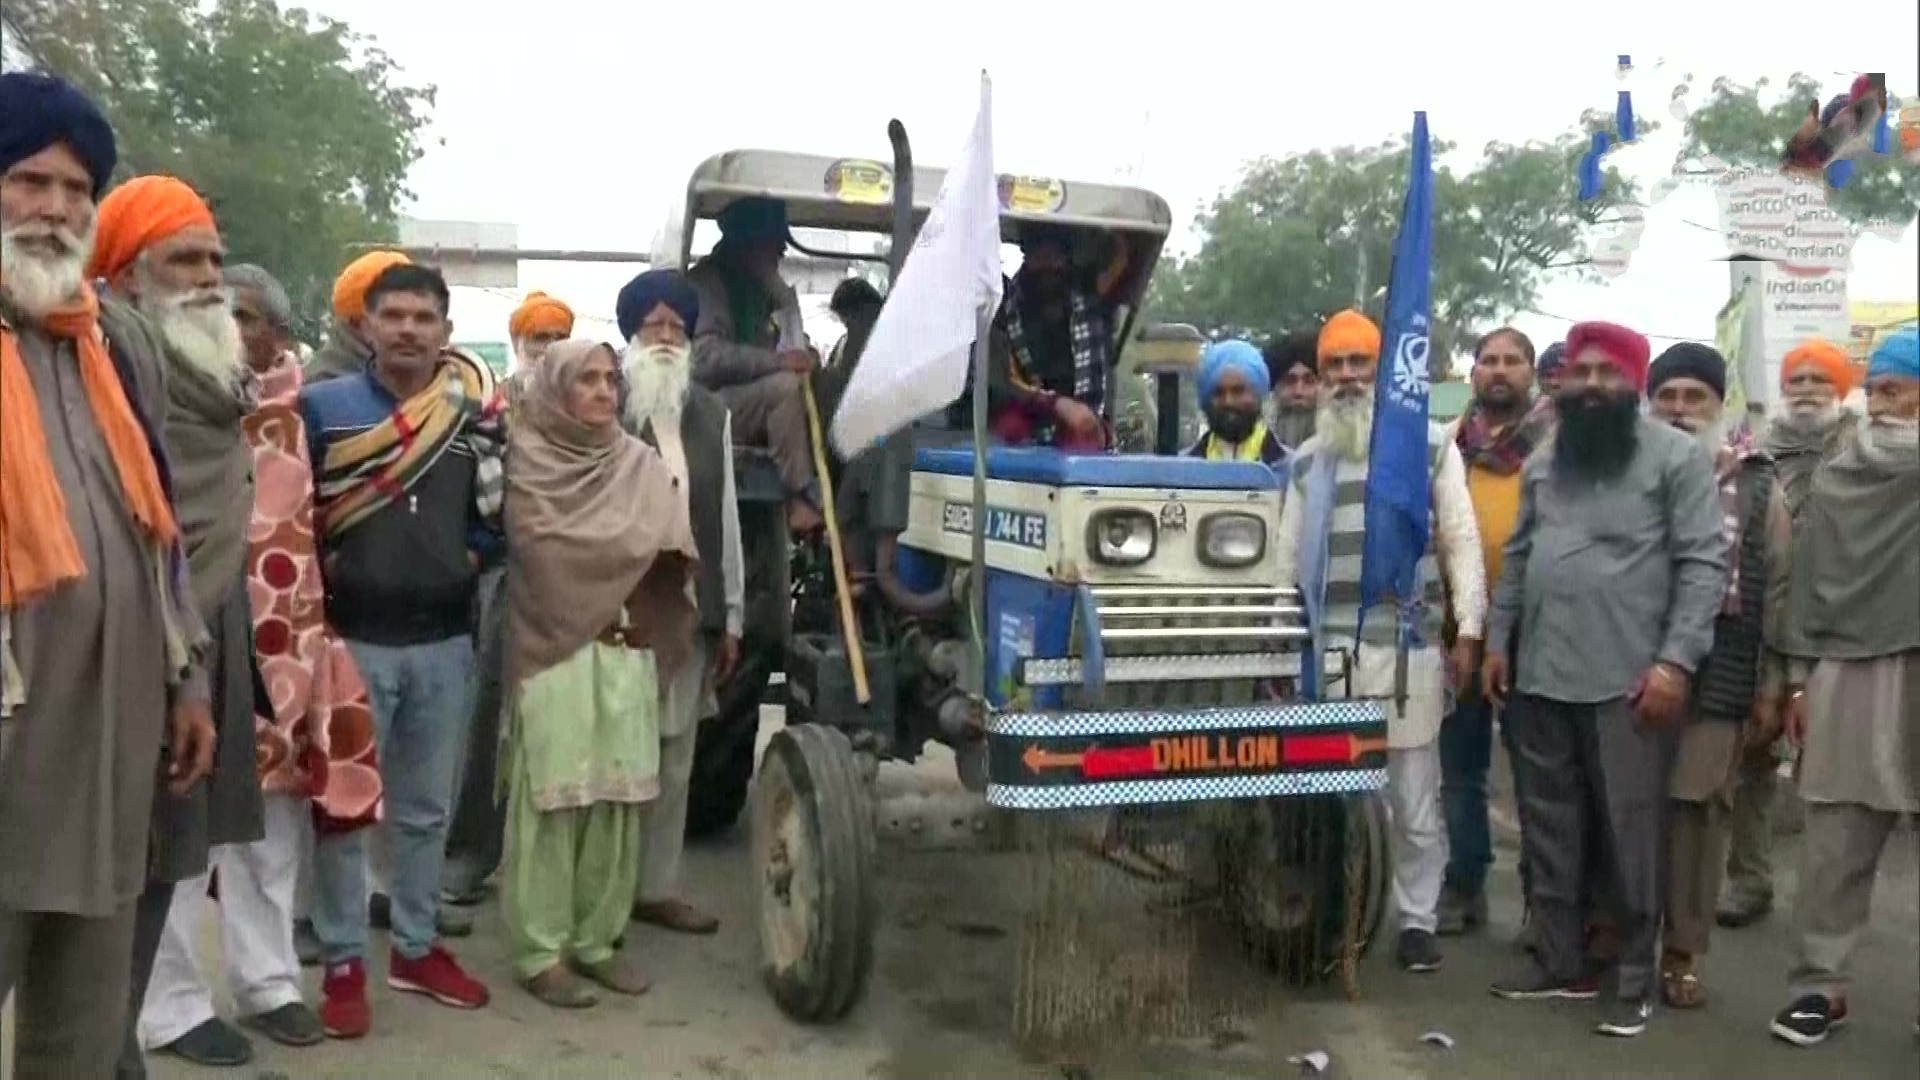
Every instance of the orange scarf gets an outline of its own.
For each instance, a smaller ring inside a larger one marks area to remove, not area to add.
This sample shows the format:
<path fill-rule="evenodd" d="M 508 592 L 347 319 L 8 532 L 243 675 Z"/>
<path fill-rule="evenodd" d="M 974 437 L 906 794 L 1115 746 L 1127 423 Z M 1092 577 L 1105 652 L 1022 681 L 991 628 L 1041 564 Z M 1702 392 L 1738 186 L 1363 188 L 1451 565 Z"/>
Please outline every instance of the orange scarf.
<path fill-rule="evenodd" d="M 0 413 L 0 608 L 12 609 L 86 573 L 85 563 L 69 524 L 66 501 L 50 461 L 33 386 L 11 327 L 0 326 L 0 400 L 8 404 Z M 98 324 L 99 302 L 91 288 L 83 285 L 80 300 L 47 316 L 41 323 L 47 334 L 73 341 L 88 404 L 113 460 L 129 507 L 141 529 L 161 544 L 170 545 L 177 539 L 177 527 L 144 435 L 116 373 Z"/>

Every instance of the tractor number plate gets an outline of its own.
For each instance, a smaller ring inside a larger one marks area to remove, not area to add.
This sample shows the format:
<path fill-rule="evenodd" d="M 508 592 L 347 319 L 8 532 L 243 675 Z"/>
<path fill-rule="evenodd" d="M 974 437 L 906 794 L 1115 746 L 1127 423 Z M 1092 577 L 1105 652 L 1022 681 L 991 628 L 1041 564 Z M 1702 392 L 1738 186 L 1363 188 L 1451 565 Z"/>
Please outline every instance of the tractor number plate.
<path fill-rule="evenodd" d="M 992 717 L 988 725 L 988 802 L 1011 809 L 1044 810 L 1372 791 L 1385 785 L 1386 719 L 1379 702 L 1344 701 L 1318 704 L 1279 704 L 1156 712 L 1007 713 Z"/>

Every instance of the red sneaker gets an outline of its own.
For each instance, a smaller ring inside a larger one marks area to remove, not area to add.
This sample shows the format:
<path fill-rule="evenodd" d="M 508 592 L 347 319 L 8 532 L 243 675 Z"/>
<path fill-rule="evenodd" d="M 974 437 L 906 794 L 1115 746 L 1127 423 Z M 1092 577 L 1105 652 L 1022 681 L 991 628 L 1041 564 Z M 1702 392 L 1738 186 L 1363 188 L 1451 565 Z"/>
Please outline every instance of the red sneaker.
<path fill-rule="evenodd" d="M 486 987 L 466 973 L 450 953 L 437 944 L 425 955 L 416 959 L 407 959 L 396 951 L 390 953 L 388 985 L 395 990 L 425 995 L 446 1006 L 464 1009 L 477 1009 L 489 1004 L 490 994 Z"/>
<path fill-rule="evenodd" d="M 363 961 L 354 959 L 326 967 L 323 980 L 322 999 L 318 1012 L 325 1034 L 334 1039 L 353 1039 L 365 1036 L 371 1028 L 371 1014 L 366 994 L 366 979 Z"/>

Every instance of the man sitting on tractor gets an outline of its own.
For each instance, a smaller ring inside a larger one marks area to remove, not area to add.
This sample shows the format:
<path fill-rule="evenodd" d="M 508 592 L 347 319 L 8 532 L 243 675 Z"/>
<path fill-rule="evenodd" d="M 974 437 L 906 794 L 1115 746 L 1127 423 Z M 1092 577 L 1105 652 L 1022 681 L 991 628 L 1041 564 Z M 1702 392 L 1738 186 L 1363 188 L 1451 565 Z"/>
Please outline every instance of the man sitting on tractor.
<path fill-rule="evenodd" d="M 795 533 L 811 532 L 821 527 L 820 496 L 814 469 L 801 380 L 816 368 L 819 357 L 805 341 L 796 291 L 780 277 L 779 267 L 790 238 L 785 203 L 765 198 L 742 198 L 730 204 L 716 216 L 722 236 L 712 253 L 690 269 L 686 277 L 699 293 L 699 320 L 693 336 L 693 379 L 718 394 L 728 407 L 739 443 L 769 449 L 789 499 L 788 523 Z"/>
<path fill-rule="evenodd" d="M 998 442 L 1016 445 L 1052 445 L 1061 449 L 1098 452 L 1107 448 L 1109 434 L 1104 416 L 1114 365 L 1114 305 L 1105 294 L 1125 268 L 1124 249 L 1118 249 L 1113 266 L 1101 273 L 1076 258 L 1071 231 L 1058 227 L 1031 224 L 1021 229 L 1022 266 L 1008 281 L 990 342 L 991 385 L 990 404 L 992 431 Z"/>

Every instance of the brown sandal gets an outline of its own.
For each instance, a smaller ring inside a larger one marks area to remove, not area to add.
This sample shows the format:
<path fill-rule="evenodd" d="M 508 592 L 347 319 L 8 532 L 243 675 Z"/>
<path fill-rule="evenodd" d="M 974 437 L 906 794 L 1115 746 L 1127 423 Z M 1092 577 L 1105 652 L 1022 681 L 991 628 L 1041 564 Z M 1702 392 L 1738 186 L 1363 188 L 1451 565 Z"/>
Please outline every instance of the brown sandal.
<path fill-rule="evenodd" d="M 588 1008 L 598 1004 L 598 995 L 564 964 L 557 964 L 540 973 L 522 981 L 523 987 L 533 996 L 551 1007 L 570 1010 Z"/>
<path fill-rule="evenodd" d="M 1697 1009 L 1705 1004 L 1706 996 L 1698 974 L 1690 968 L 1670 968 L 1662 972 L 1661 979 L 1663 1001 L 1668 1007 L 1676 1009 Z"/>

